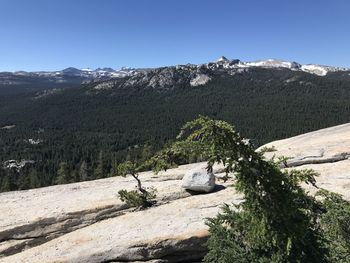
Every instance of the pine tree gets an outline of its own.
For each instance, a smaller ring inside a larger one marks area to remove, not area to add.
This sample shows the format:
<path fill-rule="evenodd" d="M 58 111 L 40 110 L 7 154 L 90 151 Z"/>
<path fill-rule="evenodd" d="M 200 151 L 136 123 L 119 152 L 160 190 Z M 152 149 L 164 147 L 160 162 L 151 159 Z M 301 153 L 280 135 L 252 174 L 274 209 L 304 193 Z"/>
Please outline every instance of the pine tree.
<path fill-rule="evenodd" d="M 3 192 L 17 190 L 18 188 L 16 183 L 15 174 L 16 176 L 14 169 L 7 169 L 9 170 L 5 170 L 0 191 Z"/>
<path fill-rule="evenodd" d="M 40 181 L 38 177 L 38 173 L 37 173 L 36 169 L 31 169 L 30 173 L 29 174 L 29 186 L 30 190 L 32 188 L 37 188 L 41 186 Z"/>
<path fill-rule="evenodd" d="M 89 176 L 89 174 L 88 167 L 86 161 L 83 161 L 80 166 L 79 171 L 79 177 L 80 181 L 84 181 L 88 180 Z"/>
<path fill-rule="evenodd" d="M 155 204 L 156 193 L 156 189 L 152 188 L 153 187 L 148 188 L 144 187 L 139 177 L 139 173 L 143 168 L 144 163 L 139 164 L 133 163 L 129 161 L 125 161 L 117 166 L 116 173 L 119 177 L 120 176 L 126 177 L 127 175 L 131 175 L 137 183 L 136 190 L 128 191 L 123 189 L 118 192 L 121 201 L 126 202 L 128 205 L 142 208 L 146 208 L 151 206 Z"/>
<path fill-rule="evenodd" d="M 30 181 L 29 174 L 25 173 L 24 173 L 20 175 L 17 181 L 18 186 L 19 190 L 23 190 L 30 189 Z"/>
<path fill-rule="evenodd" d="M 153 157 L 151 161 L 156 171 L 169 168 L 179 159 L 194 154 L 203 154 L 208 157 L 207 170 L 212 173 L 214 163 L 219 162 L 224 165 L 227 178 L 230 174 L 235 173 L 235 190 L 244 195 L 244 200 L 239 205 L 233 206 L 225 205 L 221 213 L 216 217 L 208 220 L 210 235 L 208 242 L 209 253 L 206 257 L 207 262 L 225 263 L 268 262 L 276 263 L 293 262 L 300 262 L 317 263 L 328 262 L 328 251 L 317 220 L 318 210 L 317 201 L 312 197 L 307 195 L 299 185 L 302 181 L 311 184 L 315 183 L 315 173 L 309 170 L 301 171 L 281 171 L 280 164 L 272 161 L 265 160 L 262 153 L 257 153 L 250 143 L 242 138 L 231 125 L 223 121 L 212 120 L 206 117 L 200 117 L 184 126 L 176 142 Z"/>
<path fill-rule="evenodd" d="M 106 178 L 108 174 L 107 167 L 107 163 L 105 157 L 103 153 L 103 151 L 100 151 L 98 159 L 97 166 L 94 171 L 94 177 L 97 179 Z"/>
<path fill-rule="evenodd" d="M 152 148 L 150 144 L 146 143 L 143 147 L 141 154 L 141 161 L 145 161 L 152 157 Z"/>
<path fill-rule="evenodd" d="M 9 176 L 10 175 L 6 174 L 5 175 L 4 174 L 2 178 L 0 192 L 4 192 L 11 191 L 11 186 Z"/>
<path fill-rule="evenodd" d="M 69 183 L 70 179 L 70 172 L 68 166 L 66 162 L 62 162 L 59 164 L 59 168 L 57 172 L 57 176 L 55 182 L 57 184 L 62 184 Z"/>

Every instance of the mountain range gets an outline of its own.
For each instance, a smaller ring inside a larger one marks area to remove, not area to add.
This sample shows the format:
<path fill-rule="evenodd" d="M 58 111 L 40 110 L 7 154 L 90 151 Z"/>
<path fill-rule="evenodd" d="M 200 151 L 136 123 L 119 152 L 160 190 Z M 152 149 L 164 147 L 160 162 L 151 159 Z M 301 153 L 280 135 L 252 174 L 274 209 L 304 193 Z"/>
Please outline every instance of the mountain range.
<path fill-rule="evenodd" d="M 238 130 L 258 146 L 267 142 L 350 121 L 350 69 L 315 65 L 302 65 L 298 63 L 275 60 L 248 62 L 222 57 L 216 61 L 200 65 L 192 64 L 180 65 L 148 69 L 127 69 L 115 70 L 107 68 L 92 70 L 82 70 L 71 68 L 55 72 L 26 72 L 0 73 L 0 175 L 0 190 L 24 189 L 55 184 L 60 167 L 67 172 L 66 182 L 80 181 L 106 177 L 112 175 L 115 164 L 125 159 L 138 160 L 154 152 L 175 138 L 177 132 L 183 124 L 201 115 L 224 120 L 235 125 Z M 201 160 L 182 160 L 185 162 Z"/>
<path fill-rule="evenodd" d="M 86 83 L 137 75 L 138 74 L 145 74 L 158 69 L 148 69 L 122 68 L 117 70 L 111 68 L 83 69 L 79 69 L 72 67 L 57 71 L 41 71 L 27 72 L 23 71 L 9 72 L 0 72 L 0 93 L 8 93 L 26 90 L 29 91 L 80 85 Z M 194 72 L 200 72 L 206 69 L 209 70 L 224 69 L 228 71 L 232 74 L 253 68 L 260 67 L 258 68 L 280 69 L 284 68 L 294 71 L 300 71 L 321 76 L 325 76 L 330 73 L 339 72 L 350 74 L 350 68 L 334 67 L 315 64 L 310 64 L 302 65 L 296 62 L 292 62 L 274 59 L 263 60 L 250 62 L 244 62 L 238 59 L 228 59 L 222 55 L 217 61 L 197 65 L 191 64 L 172 66 L 162 68 L 174 68 L 177 70 L 184 70 L 189 69 Z M 206 77 L 198 76 L 197 79 L 193 79 L 193 86 L 205 82 Z"/>
<path fill-rule="evenodd" d="M 123 68 L 119 70 L 115 70 L 111 68 L 99 68 L 95 70 L 87 69 L 79 69 L 72 67 L 71 67 L 58 71 L 45 71 L 27 72 L 23 71 L 9 72 L 0 72 L 0 94 L 10 94 L 22 92 L 28 92 L 49 89 L 75 86 L 93 81 L 107 80 L 107 79 L 123 77 L 135 74 L 137 70 L 129 68 Z"/>

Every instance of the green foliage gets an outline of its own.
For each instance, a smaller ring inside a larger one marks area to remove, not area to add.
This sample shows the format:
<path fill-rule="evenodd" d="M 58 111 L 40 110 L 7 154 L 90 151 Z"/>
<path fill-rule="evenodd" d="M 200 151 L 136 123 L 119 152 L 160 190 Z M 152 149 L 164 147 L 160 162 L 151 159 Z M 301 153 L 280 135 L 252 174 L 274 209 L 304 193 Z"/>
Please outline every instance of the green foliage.
<path fill-rule="evenodd" d="M 38 177 L 37 172 L 35 169 L 32 169 L 29 175 L 29 187 L 28 187 L 29 189 L 36 188 L 40 187 L 40 181 Z"/>
<path fill-rule="evenodd" d="M 108 176 L 109 172 L 109 165 L 107 161 L 103 152 L 104 151 L 100 151 L 98 158 L 97 165 L 97 166 L 94 171 L 94 178 L 98 179 L 105 178 Z"/>
<path fill-rule="evenodd" d="M 265 153 L 270 152 L 274 152 L 278 150 L 274 147 L 276 146 L 272 146 L 270 147 L 265 146 L 260 149 L 260 153 L 264 154 Z"/>
<path fill-rule="evenodd" d="M 1 179 L 1 186 L 0 190 L 1 192 L 10 191 L 16 190 L 18 187 L 16 183 L 15 173 L 12 169 L 10 170 L 5 171 L 1 169 L 0 170 L 4 171 L 0 174 L 3 174 L 0 179 Z"/>
<path fill-rule="evenodd" d="M 66 162 L 61 162 L 59 166 L 59 168 L 57 172 L 56 183 L 57 184 L 62 184 L 67 183 L 71 181 L 70 171 L 68 166 Z"/>
<path fill-rule="evenodd" d="M 26 94 L 0 95 L 0 127 L 12 124 L 17 126 L 10 130 L 0 130 L 0 163 L 12 159 L 20 160 L 25 159 L 35 161 L 34 167 L 37 172 L 41 187 L 55 184 L 59 163 L 66 161 L 71 171 L 79 171 L 82 162 L 87 163 L 88 180 L 109 176 L 113 162 L 125 162 L 125 157 L 129 155 L 131 160 L 142 160 L 143 145 L 147 143 L 153 146 L 150 150 L 153 154 L 160 149 L 170 140 L 175 137 L 182 124 L 196 117 L 200 114 L 224 120 L 230 123 L 235 123 L 237 130 L 251 139 L 256 146 L 275 140 L 350 121 L 350 77 L 344 73 L 330 73 L 322 77 L 310 74 L 283 69 L 279 70 L 252 68 L 247 72 L 233 76 L 220 69 L 208 73 L 212 80 L 203 86 L 193 87 L 189 85 L 177 84 L 168 89 L 148 88 L 143 85 L 135 85 L 125 88 L 126 77 L 114 80 L 115 84 L 110 90 L 97 91 L 92 87 L 98 83 L 92 83 L 84 86 L 68 89 L 56 94 L 34 99 L 38 86 L 37 82 L 27 89 Z M 205 156 L 200 155 L 189 156 L 177 161 L 181 163 L 204 160 Z M 38 145 L 31 145 L 26 142 L 30 138 L 44 140 Z M 52 87 L 53 83 L 46 83 L 40 86 L 40 90 Z M 30 171 L 26 169 L 20 171 L 21 176 L 28 176 Z M 99 155 L 103 151 L 104 164 L 100 166 Z M 15 189 L 19 189 L 19 177 L 15 177 Z M 12 91 L 15 87 L 11 85 L 6 88 Z M 86 180 L 84 175 L 78 180 Z M 149 155 L 145 149 L 144 154 Z"/>
<path fill-rule="evenodd" d="M 119 176 L 125 177 L 128 175 L 137 175 L 139 171 L 139 166 L 135 163 L 130 161 L 126 161 L 124 162 L 119 164 L 116 168 L 116 174 Z"/>
<path fill-rule="evenodd" d="M 327 262 L 328 252 L 318 224 L 315 212 L 318 208 L 314 199 L 306 194 L 298 184 L 303 181 L 314 184 L 315 173 L 311 171 L 282 171 L 277 164 L 271 161 L 264 160 L 261 153 L 257 153 L 249 142 L 241 137 L 230 124 L 223 121 L 213 120 L 206 117 L 201 117 L 184 125 L 176 142 L 167 149 L 161 152 L 153 158 L 153 163 L 157 170 L 166 169 L 178 158 L 193 153 L 203 154 L 208 157 L 207 170 L 212 171 L 215 162 L 223 163 L 227 174 L 235 172 L 236 182 L 234 186 L 236 190 L 244 195 L 244 201 L 233 207 L 225 206 L 222 211 L 217 217 L 208 220 L 211 235 L 208 242 L 209 252 L 205 261 L 218 263 L 239 262 Z"/>
<path fill-rule="evenodd" d="M 317 193 L 322 199 L 321 205 L 323 212 L 320 216 L 321 220 L 321 228 L 326 239 L 328 243 L 330 254 L 330 261 L 336 263 L 350 263 L 350 202 L 345 200 L 338 194 L 329 192 L 325 190 L 322 190 Z"/>
<path fill-rule="evenodd" d="M 131 175 L 135 179 L 137 183 L 136 190 L 128 191 L 123 189 L 118 192 L 120 199 L 124 202 L 131 206 L 142 208 L 146 208 L 151 206 L 155 203 L 156 193 L 156 189 L 152 188 L 147 188 L 143 187 L 141 182 L 139 178 L 139 172 L 143 170 L 144 168 L 143 164 L 137 164 L 130 161 L 125 161 L 117 166 L 116 170 L 116 174 L 120 176 L 126 177 L 127 175 Z"/>
<path fill-rule="evenodd" d="M 136 190 L 129 191 L 125 190 L 122 190 L 118 191 L 119 196 L 121 200 L 130 206 L 135 207 L 146 208 L 151 206 L 154 204 L 154 200 L 156 197 L 156 190 L 154 189 L 149 189 L 149 187 L 145 193 L 141 193 L 140 191 Z"/>
<path fill-rule="evenodd" d="M 30 171 L 28 175 L 20 175 L 19 180 L 17 180 L 19 185 L 18 184 L 19 189 L 23 190 L 27 189 L 36 188 L 40 187 L 40 182 L 35 169 L 30 169 Z"/>
<path fill-rule="evenodd" d="M 86 162 L 84 161 L 83 161 L 80 166 L 79 171 L 79 180 L 84 181 L 88 180 L 90 176 L 89 175 L 89 170 Z"/>

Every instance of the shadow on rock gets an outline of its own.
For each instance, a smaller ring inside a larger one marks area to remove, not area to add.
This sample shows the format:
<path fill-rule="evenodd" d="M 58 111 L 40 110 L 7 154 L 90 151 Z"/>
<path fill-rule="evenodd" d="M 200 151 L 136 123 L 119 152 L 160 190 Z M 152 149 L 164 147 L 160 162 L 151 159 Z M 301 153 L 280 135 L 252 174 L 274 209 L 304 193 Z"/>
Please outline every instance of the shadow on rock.
<path fill-rule="evenodd" d="M 223 185 L 218 185 L 216 184 L 213 190 L 214 191 L 208 192 L 210 193 L 206 192 L 195 191 L 187 189 L 185 190 L 192 195 L 196 195 L 209 194 L 218 192 L 227 188 Z"/>

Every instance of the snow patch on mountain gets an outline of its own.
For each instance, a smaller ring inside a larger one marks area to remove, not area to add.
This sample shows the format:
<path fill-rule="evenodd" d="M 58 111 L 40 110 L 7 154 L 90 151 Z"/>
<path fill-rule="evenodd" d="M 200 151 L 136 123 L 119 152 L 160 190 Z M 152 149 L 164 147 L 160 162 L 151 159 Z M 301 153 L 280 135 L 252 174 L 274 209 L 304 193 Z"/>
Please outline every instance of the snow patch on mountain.
<path fill-rule="evenodd" d="M 301 65 L 295 62 L 291 62 L 287 61 L 273 59 L 270 59 L 266 60 L 262 60 L 253 62 L 249 62 L 243 63 L 247 66 L 252 67 L 257 67 L 276 68 L 286 68 L 294 70 L 298 70 L 301 66 Z"/>
<path fill-rule="evenodd" d="M 231 60 L 227 59 L 227 58 L 223 56 L 214 62 L 206 64 L 208 68 L 212 69 L 219 68 L 229 69 L 246 68 L 256 67 L 265 68 L 286 68 L 295 71 L 302 71 L 320 76 L 325 76 L 328 72 L 346 71 L 350 71 L 348 68 L 336 67 L 327 66 L 312 64 L 302 65 L 296 62 L 292 61 L 287 61 L 276 59 L 272 59 L 253 61 L 244 62 L 237 59 Z"/>
<path fill-rule="evenodd" d="M 94 71 L 90 68 L 83 68 L 85 69 L 81 69 L 81 71 L 84 71 L 89 72 Z"/>
<path fill-rule="evenodd" d="M 97 80 L 106 80 L 114 78 L 118 78 L 122 77 L 131 76 L 139 72 L 139 69 L 126 68 L 122 68 L 118 70 L 115 70 L 111 68 L 98 68 L 94 70 L 90 68 L 78 69 L 73 67 L 69 67 L 59 71 L 43 71 L 27 72 L 23 71 L 11 72 L 0 72 L 0 84 L 5 85 L 17 85 L 24 84 L 35 79 L 42 80 L 47 82 L 56 83 L 65 83 L 71 81 L 72 78 L 76 80 L 80 80 L 82 84 Z"/>
<path fill-rule="evenodd" d="M 301 70 L 302 70 L 309 73 L 314 74 L 321 76 L 325 76 L 329 72 L 345 71 L 349 71 L 350 69 L 346 68 L 338 67 L 333 67 L 321 65 L 312 64 L 302 65 Z"/>
<path fill-rule="evenodd" d="M 320 76 L 326 76 L 329 72 L 346 71 L 350 71 L 350 69 L 344 68 L 325 66 L 313 64 L 302 65 L 296 62 L 272 59 L 244 62 L 238 59 L 229 59 L 222 55 L 218 60 L 204 64 L 190 64 L 150 69 L 139 69 L 123 67 L 117 70 L 108 67 L 93 69 L 89 68 L 79 69 L 71 67 L 58 71 L 47 71 L 27 72 L 23 71 L 11 72 L 0 72 L 0 84 L 9 86 L 25 84 L 37 78 L 48 83 L 67 83 L 73 79 L 83 84 L 125 77 L 130 77 L 126 84 L 127 86 L 135 82 L 139 82 L 143 85 L 154 87 L 172 86 L 175 83 L 179 82 L 183 76 L 184 72 L 188 72 L 185 78 L 192 86 L 197 86 L 206 84 L 210 79 L 207 74 L 209 69 L 210 71 L 225 70 L 229 75 L 241 74 L 246 72 L 253 68 L 282 69 L 289 69 L 295 71 L 299 71 Z M 110 89 L 110 86 L 104 84 L 95 86 L 96 90 Z M 141 74 L 142 80 L 132 77 Z M 148 75 L 151 72 L 158 76 Z M 176 74 L 172 71 L 176 70 Z"/>

